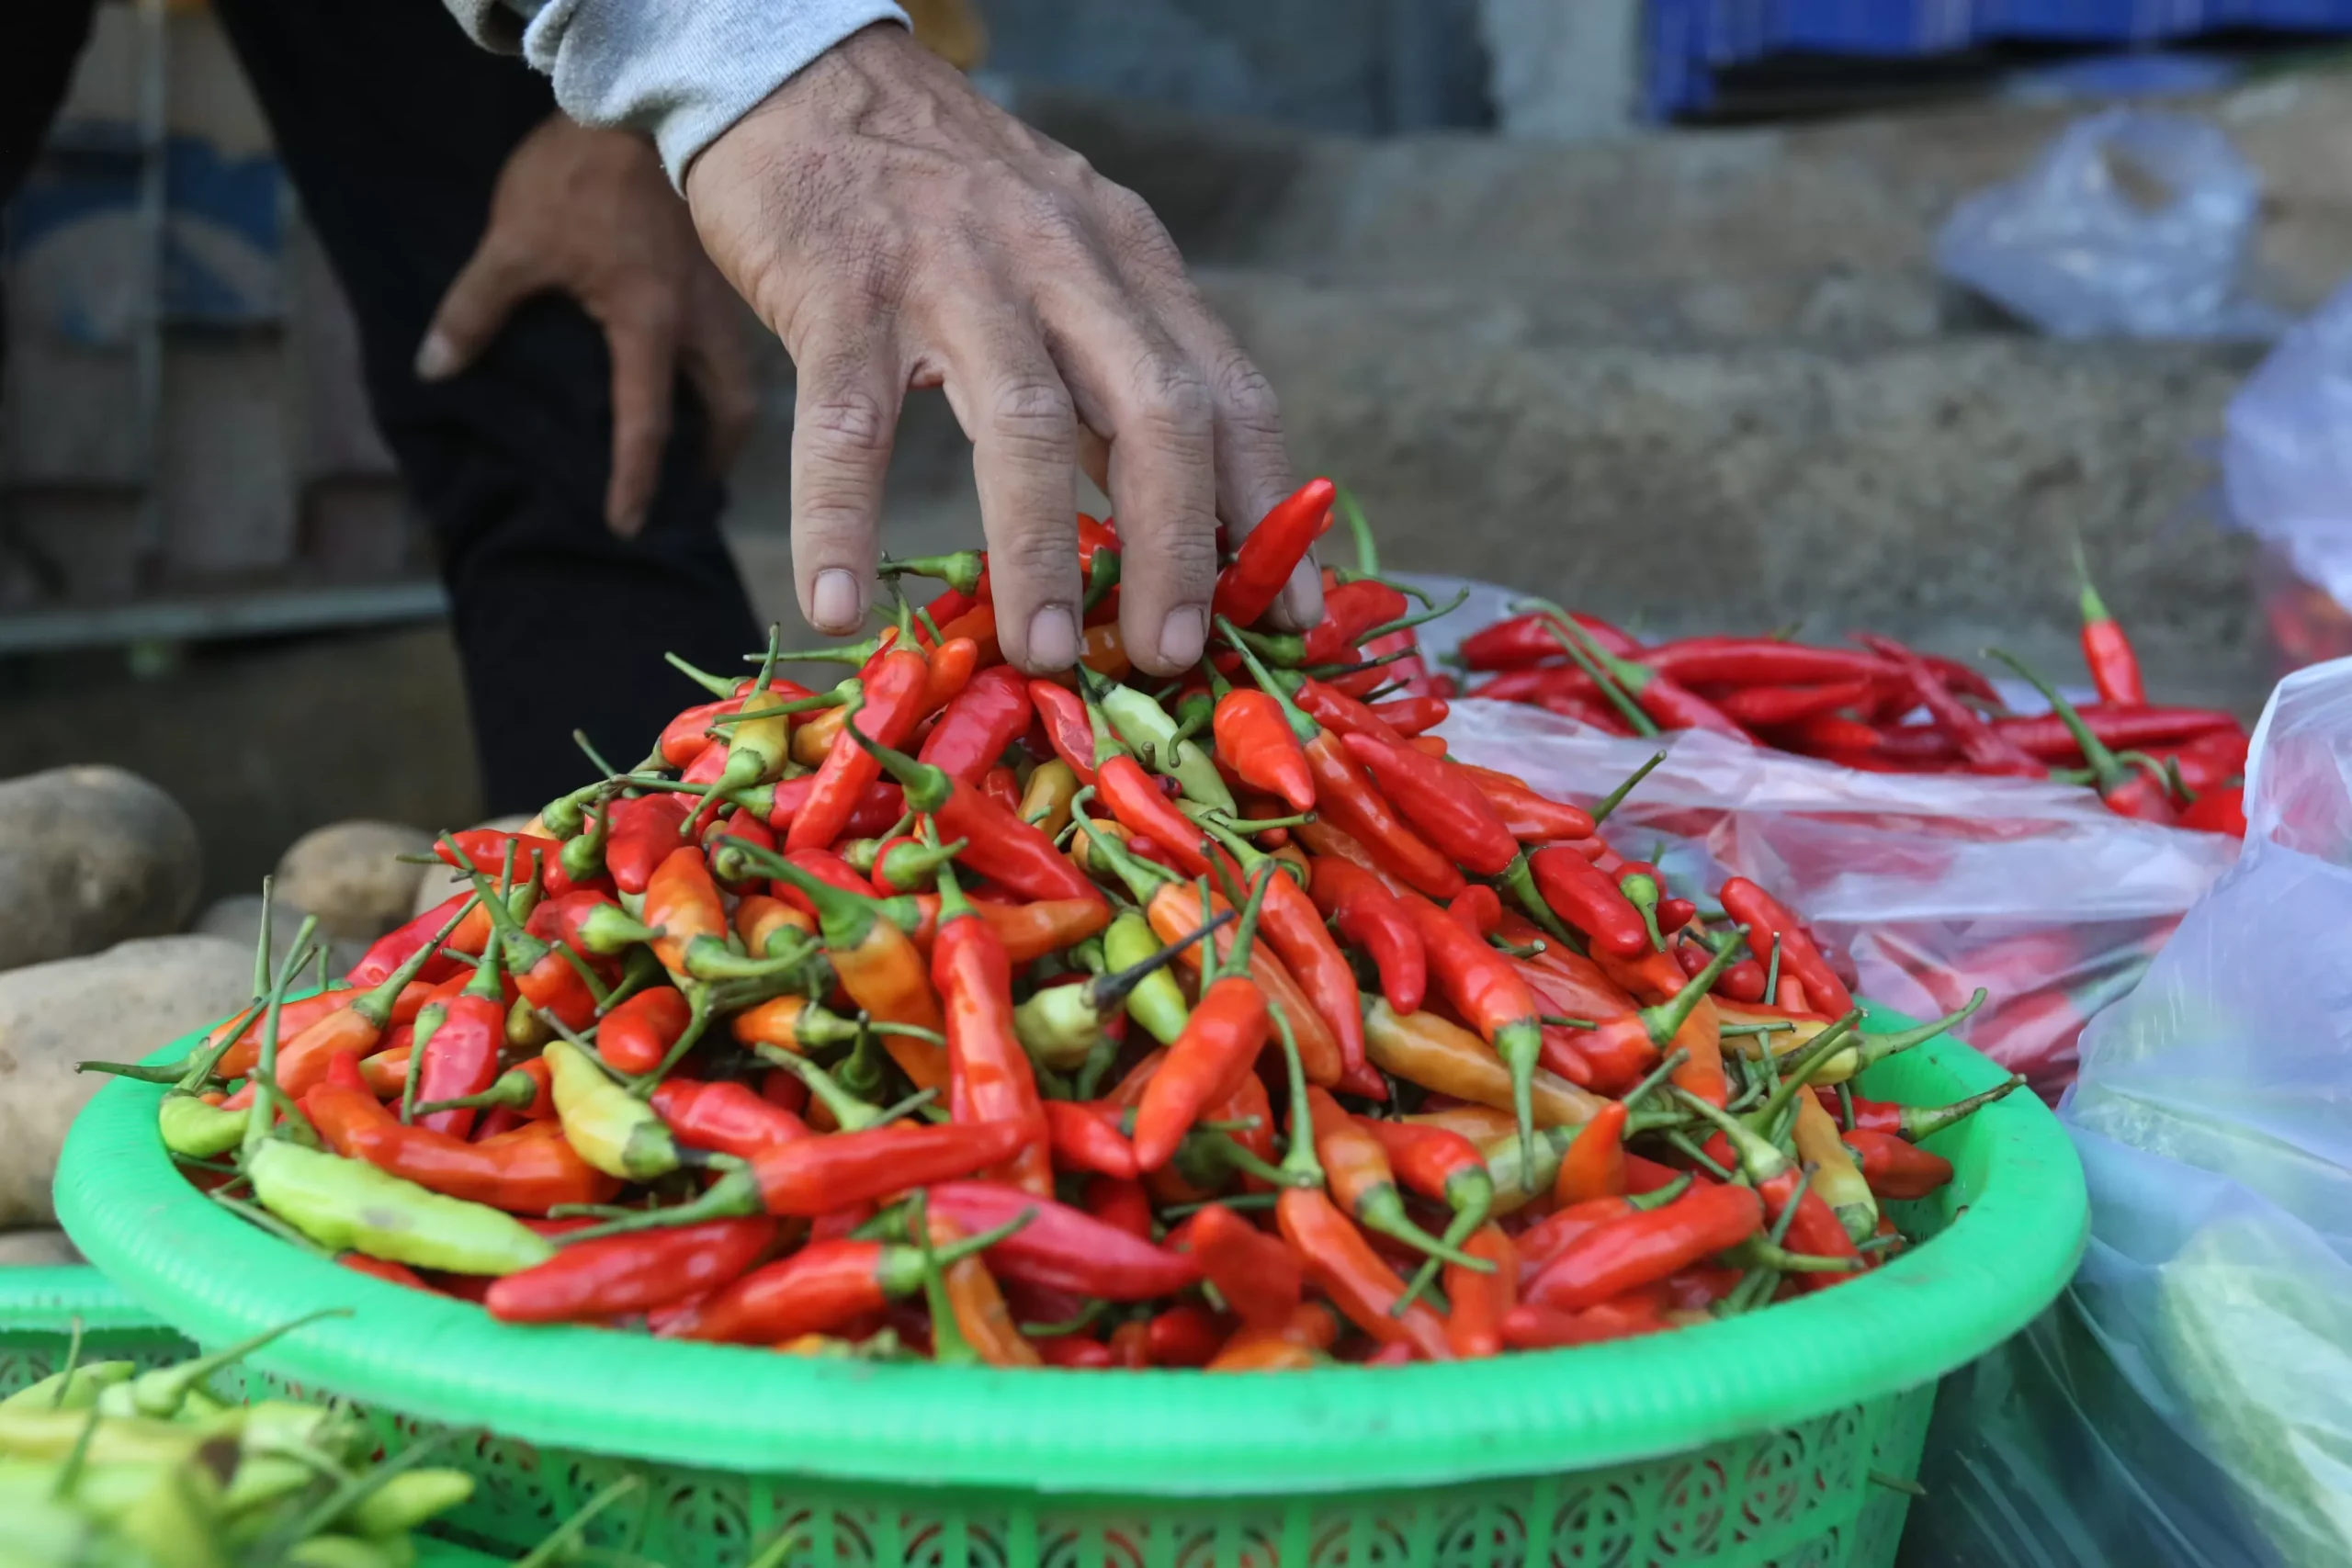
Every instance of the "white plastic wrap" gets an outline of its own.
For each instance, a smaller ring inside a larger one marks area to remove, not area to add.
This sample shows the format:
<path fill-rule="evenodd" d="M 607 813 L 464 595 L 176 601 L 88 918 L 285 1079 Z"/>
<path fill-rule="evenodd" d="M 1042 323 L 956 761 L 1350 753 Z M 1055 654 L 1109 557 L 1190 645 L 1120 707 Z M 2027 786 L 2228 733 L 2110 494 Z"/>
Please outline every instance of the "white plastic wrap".
<path fill-rule="evenodd" d="M 2222 464 L 2230 518 L 2265 543 L 2256 579 L 2267 633 L 2282 669 L 2352 651 L 2352 287 L 2348 287 L 2284 337 L 2233 400 L 2227 417 Z"/>
<path fill-rule="evenodd" d="M 2231 339 L 2274 336 L 2286 323 L 2277 312 L 2241 295 L 2241 272 L 2260 209 L 2259 178 L 2217 127 L 2170 113 L 2112 109 L 2075 121 L 2020 176 L 1964 198 L 1936 237 L 1939 269 L 2057 338 Z"/>
<path fill-rule="evenodd" d="M 2255 740 L 2245 857 L 2187 917 L 2136 989 L 2086 1032 L 2078 1081 L 2061 1109 L 2085 1163 L 2094 1211 L 2091 1246 L 2075 1283 L 2044 1319 L 1945 1385 L 1903 1560 L 1922 1568 L 1994 1562 L 2099 1568 L 2108 1563 L 2335 1565 L 2352 1561 L 2352 661 L 2335 661 L 2292 675 L 2277 690 Z"/>
<path fill-rule="evenodd" d="M 1918 1017 L 1951 1010 L 1982 985 L 1994 999 L 1962 1033 L 2052 1097 L 2071 1077 L 2082 1021 L 2132 986 L 2180 917 L 2237 856 L 2236 840 L 2120 819 L 2082 788 L 2007 779 L 1860 773 L 1698 732 L 1649 740 L 1612 738 L 1532 707 L 1471 700 L 1458 703 L 1442 732 L 1457 756 L 1519 774 L 1545 791 L 1589 802 L 1606 793 L 1663 745 L 1668 759 L 1620 806 L 1605 831 L 1628 857 L 1649 858 L 1654 838 L 1685 841 L 1712 863 L 1693 886 L 1686 857 L 1660 862 L 1679 890 L 1699 900 L 1733 872 L 1764 885 L 1853 963 L 1862 995 Z"/>

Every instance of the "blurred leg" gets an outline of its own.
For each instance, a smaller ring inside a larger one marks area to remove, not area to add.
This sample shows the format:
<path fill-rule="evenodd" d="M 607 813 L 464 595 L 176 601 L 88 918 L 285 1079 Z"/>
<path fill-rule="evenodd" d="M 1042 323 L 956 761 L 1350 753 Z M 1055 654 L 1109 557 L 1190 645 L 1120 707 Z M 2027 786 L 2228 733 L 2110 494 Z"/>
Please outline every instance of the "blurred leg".
<path fill-rule="evenodd" d="M 0 47 L 0 207 L 14 198 L 69 87 L 74 68 L 88 37 L 95 0 L 44 0 L 21 17 L 12 15 L 6 24 L 5 47 Z M 6 313 L 0 308 L 0 360 L 6 359 Z"/>
<path fill-rule="evenodd" d="M 520 62 L 477 51 L 435 0 L 216 0 L 299 192 L 359 320 L 370 400 L 414 497 L 435 527 L 464 665 L 487 802 L 492 813 L 526 812 L 591 776 L 570 735 L 580 727 L 619 765 L 642 756 L 663 722 L 699 694 L 661 661 L 665 648 L 709 669 L 729 669 L 762 639 L 717 527 L 725 489 L 704 463 L 707 426 L 682 382 L 660 485 L 640 536 L 617 539 L 601 517 L 611 455 L 610 367 L 601 330 L 570 300 L 548 295 L 524 305 L 473 369 L 443 384 L 419 382 L 411 363 L 437 301 L 478 241 L 498 172 L 514 145 L 554 108 L 547 85 Z"/>

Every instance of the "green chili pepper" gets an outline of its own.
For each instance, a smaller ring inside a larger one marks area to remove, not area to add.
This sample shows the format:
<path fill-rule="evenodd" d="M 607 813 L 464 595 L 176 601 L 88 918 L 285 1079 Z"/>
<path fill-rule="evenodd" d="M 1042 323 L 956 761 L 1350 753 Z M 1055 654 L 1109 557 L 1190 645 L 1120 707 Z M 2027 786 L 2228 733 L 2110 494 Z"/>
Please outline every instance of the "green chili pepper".
<path fill-rule="evenodd" d="M 102 1391 L 128 1381 L 138 1373 L 137 1363 L 130 1361 L 107 1361 L 85 1364 L 42 1379 L 0 1401 L 0 1414 L 18 1410 L 87 1410 L 95 1405 Z"/>
<path fill-rule="evenodd" d="M 192 1158 L 210 1159 L 236 1148 L 243 1142 L 251 1113 L 250 1107 L 230 1111 L 175 1089 L 164 1096 L 158 1108 L 158 1128 L 163 1143 L 172 1153 Z"/>
<path fill-rule="evenodd" d="M 1127 993 L 1125 1005 L 1129 1017 L 1162 1044 L 1172 1044 L 1182 1033 L 1190 1015 L 1182 988 L 1174 977 L 1162 969 L 1148 974 Z M 1111 970 L 1122 972 L 1148 960 L 1163 946 L 1144 915 L 1131 910 L 1118 915 L 1102 935 L 1104 963 Z"/>
<path fill-rule="evenodd" d="M 246 1171 L 261 1206 L 313 1241 L 336 1251 L 356 1250 L 387 1260 L 461 1274 L 502 1276 L 545 1262 L 554 1255 L 554 1245 L 496 1208 L 441 1195 L 370 1166 L 272 1138 L 246 1158 Z"/>
<path fill-rule="evenodd" d="M 1115 682 L 1090 682 L 1097 700 L 1122 739 L 1138 749 L 1148 743 L 1159 771 L 1177 779 L 1186 798 L 1232 816 L 1239 814 L 1234 798 L 1206 750 L 1181 742 L 1178 723 L 1145 694 Z"/>
<path fill-rule="evenodd" d="M 175 1417 L 213 1372 L 232 1364 L 295 1329 L 327 1316 L 349 1316 L 348 1308 L 331 1308 L 313 1312 L 218 1350 L 169 1367 L 154 1370 L 103 1391 L 96 1404 L 102 1416 L 138 1416 L 157 1418 Z"/>
<path fill-rule="evenodd" d="M 678 1148 L 668 1127 L 650 1105 L 615 1082 L 587 1053 L 567 1039 L 548 1042 L 542 1053 L 550 1068 L 550 1090 L 565 1135 L 582 1159 L 605 1173 L 628 1180 L 646 1181 L 679 1168 Z"/>

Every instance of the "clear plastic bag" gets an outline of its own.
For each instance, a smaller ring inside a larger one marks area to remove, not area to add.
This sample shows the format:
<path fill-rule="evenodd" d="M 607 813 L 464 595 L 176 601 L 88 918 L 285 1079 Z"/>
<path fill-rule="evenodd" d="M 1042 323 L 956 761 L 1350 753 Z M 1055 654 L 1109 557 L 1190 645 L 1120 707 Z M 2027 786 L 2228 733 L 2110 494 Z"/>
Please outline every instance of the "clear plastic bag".
<path fill-rule="evenodd" d="M 1993 998 L 1962 1034 L 2053 1099 L 2070 1079 L 2082 1023 L 2132 986 L 2182 915 L 2236 858 L 2235 840 L 2119 818 L 2083 788 L 2010 779 L 1862 773 L 1696 732 L 1657 741 L 1614 738 L 1531 706 L 1469 700 L 1458 703 L 1442 731 L 1457 755 L 1584 801 L 1604 795 L 1663 745 L 1668 758 L 1618 809 L 1608 830 L 1612 842 L 1661 866 L 1677 887 L 1711 889 L 1736 873 L 1770 887 L 1852 965 L 1862 995 L 1923 1018 L 1955 1010 L 1981 985 Z M 1490 583 L 1415 578 L 1439 603 L 1464 592 L 1463 607 L 1423 628 L 1423 647 L 1433 657 L 1449 653 L 1464 636 L 1512 612 L 1513 596 Z"/>
<path fill-rule="evenodd" d="M 2121 1562 L 2202 1568 L 2235 1563 L 2339 1564 L 2352 1560 L 2352 660 L 2301 671 L 2280 684 L 2257 732 L 2247 792 L 2249 832 L 2243 859 L 2187 917 L 2134 991 L 2095 1021 L 2084 1038 L 2079 1079 L 2061 1108 L 2082 1156 L 2093 1204 L 2090 1248 L 2071 1289 L 2035 1325 L 1945 1384 L 1902 1561 L 1917 1568 L 1996 1562 L 2091 1567 Z"/>
<path fill-rule="evenodd" d="M 1648 859 L 1657 839 L 1684 848 L 1658 863 L 1679 889 L 1741 874 L 1773 890 L 1826 945 L 1850 959 L 1862 995 L 1918 1017 L 1952 1010 L 1981 985 L 1995 999 L 1961 1033 L 2053 1098 L 2073 1075 L 2075 1040 L 2086 1019 L 2130 987 L 2185 911 L 2236 857 L 2235 840 L 2118 818 L 2081 788 L 2008 779 L 1860 773 L 1694 731 L 1654 740 L 1615 739 L 1535 708 L 1471 700 L 1457 704 L 1442 732 L 1457 756 L 1519 774 L 1545 791 L 1588 801 L 1605 794 L 1662 746 L 1668 757 L 1616 810 L 1606 831 L 1624 854 Z"/>
<path fill-rule="evenodd" d="M 2222 463 L 2230 519 L 2264 541 L 2253 578 L 2266 638 L 2279 672 L 2352 652 L 2352 287 L 2347 287 L 2284 337 L 2233 400 L 2227 417 Z"/>
<path fill-rule="evenodd" d="M 2285 317 L 2242 294 L 2240 275 L 2259 212 L 2260 179 L 2218 128 L 2191 118 L 2169 113 L 2112 109 L 2075 121 L 2019 177 L 1968 197 L 1952 211 L 1936 238 L 1939 270 L 2056 338 L 2236 339 L 2270 337 L 2285 327 Z"/>

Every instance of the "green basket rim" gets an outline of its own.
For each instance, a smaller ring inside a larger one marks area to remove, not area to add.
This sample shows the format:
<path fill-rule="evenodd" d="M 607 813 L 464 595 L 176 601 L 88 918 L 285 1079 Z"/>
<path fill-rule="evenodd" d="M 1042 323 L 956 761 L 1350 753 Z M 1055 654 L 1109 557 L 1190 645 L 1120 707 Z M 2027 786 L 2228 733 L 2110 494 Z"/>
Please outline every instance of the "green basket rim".
<path fill-rule="evenodd" d="M 497 1325 L 473 1305 L 388 1285 L 292 1249 L 204 1199 L 173 1167 L 156 1134 L 153 1087 L 119 1078 L 98 1091 L 72 1128 L 56 1182 L 57 1212 L 74 1243 L 134 1301 L 203 1344 L 225 1343 L 320 1307 L 350 1307 L 355 1315 L 306 1325 L 254 1359 L 272 1373 L 424 1419 L 493 1429 L 523 1442 L 684 1466 L 872 1483 L 1140 1496 L 1228 1496 L 1418 1487 L 1628 1463 L 1771 1428 L 1927 1383 L 1996 1345 L 2039 1313 L 2070 1279 L 2088 1231 L 2080 1165 L 2055 1117 L 2029 1093 L 2008 1096 L 1947 1136 L 1971 1140 L 1962 1174 L 1984 1177 L 1942 1235 L 1860 1280 L 1748 1316 L 1606 1346 L 1434 1366 L 1325 1370 L 1255 1377 L 1175 1371 L 1008 1371 L 820 1360 L 570 1326 L 530 1328 Z M 1955 1040 L 1944 1036 L 1876 1069 L 1930 1070 L 1965 1094 L 2001 1081 L 2006 1073 Z M 200 1031 L 156 1053 L 165 1062 L 186 1052 Z M 1881 1011 L 1870 1027 L 1899 1030 L 1908 1021 Z"/>
<path fill-rule="evenodd" d="M 68 1334 L 77 1319 L 85 1334 L 167 1333 L 177 1338 L 176 1332 L 129 1299 L 98 1268 L 86 1264 L 53 1264 L 0 1268 L 0 1333 L 51 1330 Z"/>

